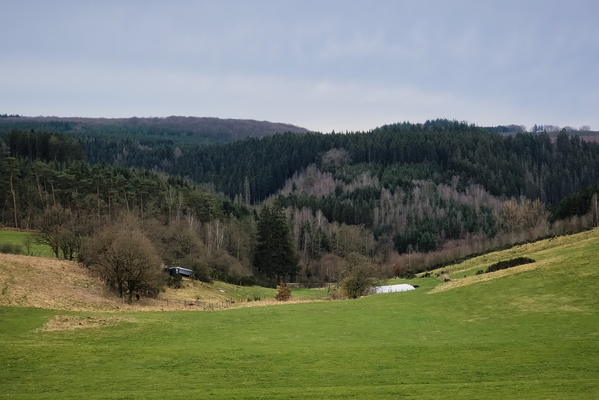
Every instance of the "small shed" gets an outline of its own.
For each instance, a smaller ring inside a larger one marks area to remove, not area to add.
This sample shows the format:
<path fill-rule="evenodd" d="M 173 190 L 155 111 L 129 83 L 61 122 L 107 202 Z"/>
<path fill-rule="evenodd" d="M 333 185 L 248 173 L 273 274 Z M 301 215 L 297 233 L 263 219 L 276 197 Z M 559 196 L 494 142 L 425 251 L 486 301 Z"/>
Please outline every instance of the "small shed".
<path fill-rule="evenodd" d="M 398 284 L 396 285 L 380 286 L 373 288 L 375 289 L 375 293 L 390 293 L 408 291 L 415 290 L 415 287 L 409 284 Z"/>
<path fill-rule="evenodd" d="M 179 267 L 168 267 L 163 270 L 173 276 L 178 274 L 179 275 L 192 278 L 193 273 L 194 272 L 190 269 Z"/>

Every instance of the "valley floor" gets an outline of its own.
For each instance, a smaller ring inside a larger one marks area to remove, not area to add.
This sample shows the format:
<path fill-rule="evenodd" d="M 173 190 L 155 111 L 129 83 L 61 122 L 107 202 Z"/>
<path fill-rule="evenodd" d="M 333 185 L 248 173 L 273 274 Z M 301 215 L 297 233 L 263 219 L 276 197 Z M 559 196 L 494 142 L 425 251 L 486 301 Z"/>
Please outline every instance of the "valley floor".
<path fill-rule="evenodd" d="M 126 312 L 105 308 L 83 311 L 25 307 L 27 303 L 0 306 L 0 399 L 177 399 L 200 398 L 223 399 L 382 399 L 599 399 L 599 263 L 599 229 L 572 236 L 557 238 L 483 256 L 436 271 L 452 280 L 444 284 L 435 277 L 417 279 L 418 289 L 410 292 L 383 294 L 345 301 L 286 304 L 275 307 L 234 308 L 218 312 Z M 496 262 L 523 255 L 534 259 L 536 266 L 479 275 L 475 272 Z M 11 259 L 2 257 L 1 291 L 15 293 L 20 278 L 3 267 Z M 58 261 L 53 270 L 69 277 L 68 267 Z M 21 293 L 23 301 L 37 297 Z M 66 279 L 73 286 L 75 277 Z"/>

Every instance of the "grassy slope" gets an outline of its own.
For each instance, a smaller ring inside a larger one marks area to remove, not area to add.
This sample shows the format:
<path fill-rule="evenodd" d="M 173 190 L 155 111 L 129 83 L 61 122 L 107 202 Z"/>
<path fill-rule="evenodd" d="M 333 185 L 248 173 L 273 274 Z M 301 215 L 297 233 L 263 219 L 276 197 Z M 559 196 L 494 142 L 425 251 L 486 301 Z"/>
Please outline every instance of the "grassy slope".
<path fill-rule="evenodd" d="M 228 310 L 220 312 L 174 312 L 112 313 L 106 318 L 121 317 L 127 321 L 101 327 L 86 326 L 87 317 L 100 318 L 109 314 L 4 307 L 0 309 L 0 398 L 86 398 L 90 399 L 235 398 L 327 399 L 366 398 L 461 399 L 465 398 L 522 399 L 575 399 L 599 397 L 599 311 L 597 254 L 599 250 L 599 230 L 571 237 L 554 239 L 473 260 L 445 269 L 459 279 L 445 286 L 445 290 L 429 293 L 439 282 L 431 277 L 415 281 L 421 286 L 417 291 L 372 296 L 352 301 L 297 304 Z M 538 260 L 534 269 L 492 273 L 482 282 L 468 276 L 499 259 L 523 255 Z M 80 317 L 79 328 L 47 332 L 39 329 L 56 314 Z"/>
<path fill-rule="evenodd" d="M 5 305 L 28 306 L 32 307 L 86 311 L 135 310 L 165 310 L 182 309 L 189 310 L 199 307 L 203 304 L 221 304 L 227 301 L 254 303 L 248 305 L 272 303 L 277 290 L 258 286 L 244 287 L 216 281 L 212 285 L 193 280 L 184 279 L 184 289 L 168 289 L 160 295 L 160 301 L 145 299 L 134 307 L 125 304 L 103 289 L 103 283 L 82 269 L 75 263 L 56 259 L 49 246 L 30 243 L 30 257 L 0 253 L 0 306 Z M 25 244 L 26 238 L 32 238 L 34 233 L 9 230 L 0 230 L 0 245 L 6 243 L 20 245 L 23 253 L 28 253 Z M 316 289 L 294 289 L 292 299 L 302 301 L 327 297 L 327 291 Z"/>
<path fill-rule="evenodd" d="M 9 230 L 0 230 L 0 244 L 8 243 L 21 246 L 23 254 L 27 253 L 26 238 L 32 239 L 33 234 L 30 232 L 17 231 Z M 49 246 L 45 245 L 35 244 L 31 239 L 30 247 L 29 251 L 31 256 L 53 257 L 54 255 L 52 251 Z"/>
<path fill-rule="evenodd" d="M 166 288 L 158 300 L 143 298 L 131 305 L 125 303 L 106 288 L 103 282 L 87 270 L 80 267 L 77 263 L 63 260 L 18 255 L 0 254 L 0 306 L 11 306 L 45 308 L 59 310 L 84 311 L 135 311 L 196 310 L 205 308 L 261 305 L 274 302 L 276 290 L 262 287 L 242 287 L 221 282 L 208 284 L 193 280 L 184 279 L 184 288 L 178 289 Z M 309 300 L 326 296 L 326 290 L 310 289 L 294 289 L 292 298 L 298 301 Z M 234 301 L 234 304 L 223 305 L 228 301 Z"/>

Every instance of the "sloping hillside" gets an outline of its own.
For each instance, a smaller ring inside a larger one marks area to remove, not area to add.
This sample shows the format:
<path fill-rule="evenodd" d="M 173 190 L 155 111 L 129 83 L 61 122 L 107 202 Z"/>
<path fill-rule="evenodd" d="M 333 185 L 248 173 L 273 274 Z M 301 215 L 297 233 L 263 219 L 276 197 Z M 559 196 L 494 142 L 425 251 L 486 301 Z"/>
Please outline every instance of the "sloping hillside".
<path fill-rule="evenodd" d="M 118 309 L 120 303 L 105 291 L 103 284 L 73 262 L 46 258 L 4 254 L 0 254 L 0 305 L 7 306 L 36 307 L 40 308 L 68 310 L 103 310 Z"/>
<path fill-rule="evenodd" d="M 599 251 L 599 229 L 568 237 L 560 237 L 491 254 L 437 271 L 444 283 L 434 276 L 413 280 L 421 286 L 410 292 L 374 295 L 354 300 L 231 310 L 215 313 L 164 312 L 144 313 L 63 312 L 51 310 L 0 307 L 0 379 L 4 398 L 90 399 L 121 398 L 186 399 L 204 396 L 213 399 L 252 398 L 287 399 L 569 399 L 599 399 L 599 312 L 597 255 Z M 482 275 L 473 275 L 480 269 L 522 255 L 537 260 L 526 268 L 518 267 Z M 23 265 L 34 260 L 12 260 Z M 65 271 L 58 263 L 55 273 Z"/>
<path fill-rule="evenodd" d="M 226 119 L 203 117 L 170 116 L 165 118 L 140 118 L 136 117 L 126 118 L 90 118 L 68 117 L 10 117 L 0 118 L 0 133 L 7 133 L 14 129 L 27 131 L 31 129 L 38 131 L 47 131 L 78 135 L 111 136 L 135 138 L 139 140 L 160 139 L 167 139 L 176 143 L 230 142 L 244 139 L 250 137 L 262 137 L 284 132 L 305 133 L 307 129 L 290 124 L 244 119 Z"/>
<path fill-rule="evenodd" d="M 599 281 L 599 269 L 596 265 L 599 258 L 599 228 L 583 233 L 544 240 L 481 256 L 428 273 L 437 279 L 421 278 L 410 282 L 421 286 L 421 290 L 433 294 L 450 291 L 457 302 L 464 295 L 459 291 L 467 289 L 469 293 L 484 296 L 485 291 L 512 293 L 506 297 L 513 307 L 535 310 L 561 309 L 565 311 L 587 311 L 598 301 L 597 296 L 588 296 L 587 289 Z M 218 309 L 223 307 L 274 304 L 275 289 L 253 287 L 241 287 L 220 282 L 209 284 L 185 279 L 183 289 L 167 288 L 158 299 L 143 299 L 130 306 L 106 289 L 100 280 L 74 262 L 46 258 L 0 254 L 0 306 L 34 307 L 61 310 L 84 311 L 140 311 Z M 524 256 L 534 259 L 533 263 L 484 274 L 476 274 L 495 263 Z M 294 292 L 294 298 L 300 301 L 325 296 L 324 290 L 321 294 Z M 522 286 L 521 280 L 534 283 L 534 287 Z"/>
<path fill-rule="evenodd" d="M 137 311 L 219 309 L 250 299 L 257 305 L 274 298 L 275 289 L 239 287 L 220 282 L 209 284 L 185 279 L 184 288 L 175 290 L 168 287 L 157 300 L 144 298 L 131 305 L 125 302 L 106 289 L 100 280 L 74 262 L 46 258 L 4 254 L 0 254 L 0 306 L 32 307 L 59 310 L 84 311 Z"/>
<path fill-rule="evenodd" d="M 470 286 L 487 286 L 482 283 L 502 278 L 511 278 L 500 282 L 495 282 L 494 291 L 510 285 L 513 279 L 525 279 L 535 274 L 543 277 L 545 285 L 535 283 L 535 290 L 549 295 L 554 292 L 555 297 L 574 296 L 580 291 L 592 284 L 599 282 L 599 269 L 596 264 L 599 259 L 599 229 L 592 230 L 573 235 L 557 237 L 514 247 L 506 250 L 491 253 L 440 269 L 431 273 L 447 280 L 433 289 L 430 293 L 435 293 Z M 535 262 L 489 273 L 483 273 L 488 267 L 497 262 L 515 259 L 521 257 L 525 257 L 535 260 Z M 543 307 L 550 305 L 545 301 Z M 554 302 L 556 307 L 561 306 Z"/>

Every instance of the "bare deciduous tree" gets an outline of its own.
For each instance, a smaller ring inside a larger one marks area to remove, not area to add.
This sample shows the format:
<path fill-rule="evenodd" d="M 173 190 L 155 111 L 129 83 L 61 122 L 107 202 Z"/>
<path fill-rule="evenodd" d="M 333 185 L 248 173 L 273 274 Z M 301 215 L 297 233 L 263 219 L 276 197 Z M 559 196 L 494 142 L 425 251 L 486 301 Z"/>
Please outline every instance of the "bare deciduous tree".
<path fill-rule="evenodd" d="M 80 236 L 75 232 L 73 219 L 73 215 L 69 209 L 65 209 L 58 204 L 46 209 L 40 219 L 38 225 L 39 231 L 35 234 L 34 239 L 36 243 L 48 245 L 52 250 L 58 259 L 62 253 L 62 258 L 69 259 L 73 259 L 74 253 L 78 250 L 80 242 Z"/>
<path fill-rule="evenodd" d="M 348 151 L 342 148 L 335 148 L 326 152 L 322 157 L 321 166 L 324 171 L 333 171 L 347 164 L 351 163 L 351 157 Z"/>
<path fill-rule="evenodd" d="M 161 270 L 161 261 L 152 243 L 137 227 L 115 226 L 102 229 L 88 241 L 81 256 L 83 263 L 98 272 L 107 285 L 115 289 L 121 297 L 128 296 L 128 301 L 132 302 L 133 296 L 139 292 L 155 296 L 165 284 L 165 278 Z"/>

